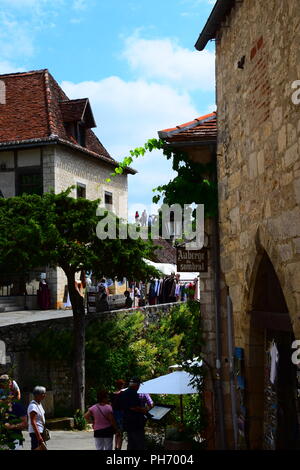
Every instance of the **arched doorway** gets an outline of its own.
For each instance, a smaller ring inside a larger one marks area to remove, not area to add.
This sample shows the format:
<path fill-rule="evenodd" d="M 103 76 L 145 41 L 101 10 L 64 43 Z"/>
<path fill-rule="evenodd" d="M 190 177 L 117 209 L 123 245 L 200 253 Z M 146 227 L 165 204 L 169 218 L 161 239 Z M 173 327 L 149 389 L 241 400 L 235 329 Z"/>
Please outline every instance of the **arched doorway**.
<path fill-rule="evenodd" d="M 249 423 L 248 429 L 249 433 L 249 445 L 251 449 L 292 449 L 299 448 L 299 430 L 297 412 L 297 368 L 291 361 L 292 351 L 291 346 L 294 339 L 293 331 L 287 306 L 281 286 L 271 261 L 266 252 L 262 252 L 253 287 L 253 295 L 250 316 L 249 360 L 248 375 L 249 391 L 248 395 Z"/>

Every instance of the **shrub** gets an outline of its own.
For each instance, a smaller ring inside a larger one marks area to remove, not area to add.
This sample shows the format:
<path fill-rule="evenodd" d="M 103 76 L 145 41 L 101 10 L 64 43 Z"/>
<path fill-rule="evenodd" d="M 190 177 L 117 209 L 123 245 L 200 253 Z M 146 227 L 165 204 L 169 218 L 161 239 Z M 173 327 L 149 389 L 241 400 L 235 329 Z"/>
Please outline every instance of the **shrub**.
<path fill-rule="evenodd" d="M 138 311 L 132 314 L 121 314 L 102 321 L 96 320 L 88 325 L 86 333 L 86 400 L 88 405 L 96 403 L 96 390 L 105 388 L 109 390 L 113 390 L 115 381 L 120 378 L 127 380 L 132 376 L 139 376 L 144 381 L 167 373 L 170 365 L 200 356 L 203 342 L 199 302 L 190 301 L 183 304 L 176 304 L 168 313 L 158 312 L 156 321 L 148 323 L 144 315 Z M 53 355 L 56 360 L 66 360 L 72 347 L 70 332 L 47 330 L 39 335 L 32 344 L 32 353 L 42 352 L 43 358 L 53 361 Z M 194 395 L 195 398 L 184 396 L 184 415 L 187 428 L 192 432 L 199 432 L 203 424 L 203 407 L 200 398 Z M 168 394 L 166 403 L 175 404 L 177 408 L 168 419 L 169 424 L 177 424 L 179 398 Z"/>
<path fill-rule="evenodd" d="M 74 425 L 75 429 L 80 430 L 85 430 L 87 427 L 87 423 L 81 411 L 79 410 L 78 409 L 75 413 L 74 418 Z"/>

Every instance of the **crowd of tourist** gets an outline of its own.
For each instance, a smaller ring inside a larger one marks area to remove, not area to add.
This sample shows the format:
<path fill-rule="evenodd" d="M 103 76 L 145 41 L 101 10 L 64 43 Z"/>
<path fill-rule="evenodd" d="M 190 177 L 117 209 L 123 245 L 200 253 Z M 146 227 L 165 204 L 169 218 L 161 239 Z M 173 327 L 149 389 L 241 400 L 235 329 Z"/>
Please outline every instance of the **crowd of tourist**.
<path fill-rule="evenodd" d="M 97 403 L 90 407 L 83 417 L 92 424 L 96 450 L 121 450 L 125 431 L 127 435 L 127 450 L 145 450 L 145 424 L 149 410 L 153 407 L 153 402 L 149 394 L 138 394 L 140 383 L 139 378 L 133 377 L 125 389 L 125 382 L 121 379 L 116 382 L 116 390 L 109 394 L 107 390 L 100 390 L 97 395 Z M 51 437 L 46 427 L 45 412 L 42 403 L 46 396 L 46 388 L 42 386 L 36 386 L 33 391 L 33 398 L 26 409 L 20 402 L 21 394 L 18 384 L 7 375 L 1 375 L 0 380 L 0 414 L 2 434 L 0 443 L 2 447 L 13 450 L 22 450 L 24 439 L 22 432 L 27 429 L 31 440 L 31 450 L 47 450 L 47 441 Z M 3 439 L 3 429 L 5 437 Z"/>

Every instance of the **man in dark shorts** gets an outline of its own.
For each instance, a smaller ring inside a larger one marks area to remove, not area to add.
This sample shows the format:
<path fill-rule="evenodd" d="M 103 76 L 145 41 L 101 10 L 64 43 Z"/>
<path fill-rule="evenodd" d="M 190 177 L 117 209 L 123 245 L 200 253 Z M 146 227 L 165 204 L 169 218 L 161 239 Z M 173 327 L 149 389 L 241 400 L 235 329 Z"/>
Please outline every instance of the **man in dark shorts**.
<path fill-rule="evenodd" d="M 145 415 L 148 410 L 141 406 L 138 390 L 141 382 L 138 378 L 134 377 L 130 380 L 128 389 L 123 392 L 120 396 L 120 406 L 123 412 L 123 429 L 127 432 L 128 442 L 127 450 L 145 450 L 145 433 L 144 429 L 145 423 Z"/>

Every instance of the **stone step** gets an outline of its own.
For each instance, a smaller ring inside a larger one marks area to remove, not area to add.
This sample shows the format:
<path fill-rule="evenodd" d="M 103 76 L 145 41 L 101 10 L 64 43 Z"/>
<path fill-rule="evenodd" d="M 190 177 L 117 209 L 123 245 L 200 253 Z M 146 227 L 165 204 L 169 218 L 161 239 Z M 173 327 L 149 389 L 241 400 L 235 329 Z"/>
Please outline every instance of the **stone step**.
<path fill-rule="evenodd" d="M 16 304 L 16 300 L 14 298 L 8 297 L 0 297 L 0 305 L 7 304 Z"/>
<path fill-rule="evenodd" d="M 24 310 L 18 305 L 9 305 L 11 306 L 4 305 L 0 305 L 0 312 L 11 312 Z"/>
<path fill-rule="evenodd" d="M 49 430 L 70 430 L 74 429 L 74 418 L 56 418 L 54 419 L 48 419 L 46 425 Z"/>

